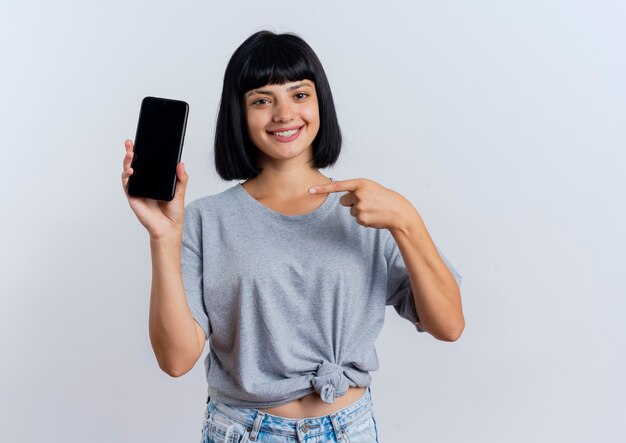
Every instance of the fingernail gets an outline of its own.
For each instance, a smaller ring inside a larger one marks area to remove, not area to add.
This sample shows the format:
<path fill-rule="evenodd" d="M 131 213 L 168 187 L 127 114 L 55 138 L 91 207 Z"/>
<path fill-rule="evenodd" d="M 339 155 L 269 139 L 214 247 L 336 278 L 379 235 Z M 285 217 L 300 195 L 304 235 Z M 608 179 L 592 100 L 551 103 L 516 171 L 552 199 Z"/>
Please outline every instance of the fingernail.
<path fill-rule="evenodd" d="M 316 188 L 310 188 L 309 191 L 310 194 L 315 194 L 316 192 Z"/>

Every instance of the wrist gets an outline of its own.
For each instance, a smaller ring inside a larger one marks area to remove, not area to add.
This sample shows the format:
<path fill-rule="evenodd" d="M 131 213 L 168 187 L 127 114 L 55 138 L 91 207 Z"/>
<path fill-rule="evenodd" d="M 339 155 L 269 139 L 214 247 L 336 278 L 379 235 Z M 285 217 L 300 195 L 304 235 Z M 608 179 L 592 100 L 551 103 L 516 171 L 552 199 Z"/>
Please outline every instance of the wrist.
<path fill-rule="evenodd" d="M 411 211 L 403 213 L 394 218 L 394 224 L 388 228 L 392 235 L 400 235 L 400 234 L 409 236 L 414 234 L 422 230 L 424 225 L 420 215 L 416 210 Z"/>
<path fill-rule="evenodd" d="M 171 234 L 156 236 L 150 236 L 150 247 L 153 249 L 165 249 L 180 248 L 182 240 L 182 233 L 178 234 Z"/>

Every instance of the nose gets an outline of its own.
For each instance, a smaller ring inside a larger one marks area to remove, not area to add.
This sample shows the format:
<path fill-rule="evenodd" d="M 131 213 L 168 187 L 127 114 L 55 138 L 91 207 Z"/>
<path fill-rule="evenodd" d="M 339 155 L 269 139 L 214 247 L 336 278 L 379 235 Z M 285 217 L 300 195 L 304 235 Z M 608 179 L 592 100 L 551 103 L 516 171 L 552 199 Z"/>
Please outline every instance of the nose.
<path fill-rule="evenodd" d="M 275 107 L 274 116 L 274 122 L 286 122 L 294 120 L 294 113 L 290 103 L 286 102 L 281 103 L 277 103 Z"/>

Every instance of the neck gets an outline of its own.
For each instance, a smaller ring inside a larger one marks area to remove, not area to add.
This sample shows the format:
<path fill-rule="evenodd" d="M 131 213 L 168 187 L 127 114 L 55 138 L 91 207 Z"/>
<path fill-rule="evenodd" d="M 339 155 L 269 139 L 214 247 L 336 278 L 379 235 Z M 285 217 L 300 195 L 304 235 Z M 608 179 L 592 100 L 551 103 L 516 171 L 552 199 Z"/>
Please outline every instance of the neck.
<path fill-rule="evenodd" d="M 316 168 L 304 170 L 284 170 L 280 171 L 269 169 L 265 167 L 262 173 L 252 179 L 246 181 L 242 185 L 252 196 L 258 199 L 269 198 L 286 200 L 300 197 L 304 195 L 308 195 L 308 189 L 312 186 L 329 183 L 331 180 L 323 174 Z"/>

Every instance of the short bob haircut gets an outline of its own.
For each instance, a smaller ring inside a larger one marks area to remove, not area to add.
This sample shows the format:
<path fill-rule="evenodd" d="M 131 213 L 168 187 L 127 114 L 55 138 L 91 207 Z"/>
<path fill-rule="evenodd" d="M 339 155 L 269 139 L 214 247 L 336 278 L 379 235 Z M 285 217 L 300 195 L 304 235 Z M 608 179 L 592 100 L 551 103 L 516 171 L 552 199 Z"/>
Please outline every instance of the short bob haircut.
<path fill-rule="evenodd" d="M 341 149 L 342 139 L 330 87 L 322 65 L 312 48 L 300 37 L 291 33 L 277 34 L 266 30 L 255 33 L 246 39 L 234 52 L 226 68 L 215 134 L 215 167 L 222 180 L 233 180 L 254 178 L 262 171 L 257 162 L 259 150 L 249 138 L 243 106 L 244 94 L 253 89 L 270 84 L 280 84 L 307 79 L 314 81 L 317 95 L 320 118 L 320 128 L 313 142 L 313 157 L 312 162 L 317 169 L 333 165 L 338 159 Z"/>

